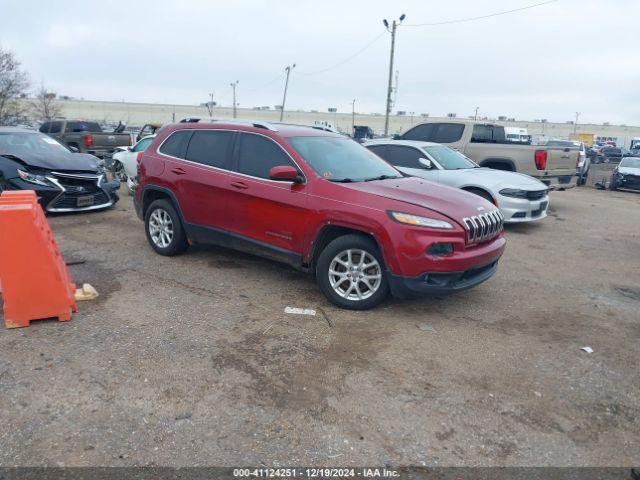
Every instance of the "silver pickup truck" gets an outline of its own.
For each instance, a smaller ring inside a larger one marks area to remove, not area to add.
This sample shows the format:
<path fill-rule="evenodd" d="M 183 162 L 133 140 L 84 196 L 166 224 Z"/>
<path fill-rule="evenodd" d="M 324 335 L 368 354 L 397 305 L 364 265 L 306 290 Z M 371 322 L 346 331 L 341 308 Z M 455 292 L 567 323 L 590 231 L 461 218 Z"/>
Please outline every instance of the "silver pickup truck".
<path fill-rule="evenodd" d="M 481 166 L 501 170 L 513 171 L 529 175 L 543 182 L 551 189 L 562 189 L 575 187 L 577 182 L 576 170 L 580 155 L 578 147 L 563 147 L 535 145 L 506 141 L 504 126 L 477 121 L 455 120 L 448 120 L 441 122 L 431 122 L 418 124 L 403 134 L 394 136 L 394 139 L 427 141 L 444 144 L 460 152 Z"/>
<path fill-rule="evenodd" d="M 127 133 L 115 133 L 103 132 L 98 122 L 74 120 L 57 120 L 43 123 L 40 128 L 39 131 L 52 137 L 71 148 L 81 153 L 86 153 L 94 155 L 101 158 L 110 158 L 115 151 L 117 147 L 125 147 L 131 145 L 131 136 Z"/>

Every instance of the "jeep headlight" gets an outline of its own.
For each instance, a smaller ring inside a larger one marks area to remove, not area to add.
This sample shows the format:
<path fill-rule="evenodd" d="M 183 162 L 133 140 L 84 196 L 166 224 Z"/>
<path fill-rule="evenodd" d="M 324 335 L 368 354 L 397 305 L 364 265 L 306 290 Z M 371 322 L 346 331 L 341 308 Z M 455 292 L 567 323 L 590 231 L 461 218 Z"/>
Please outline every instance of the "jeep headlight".
<path fill-rule="evenodd" d="M 389 211 L 389 215 L 397 222 L 416 226 L 420 226 L 439 229 L 453 229 L 453 226 L 449 222 L 441 220 L 399 212 Z"/>
<path fill-rule="evenodd" d="M 46 186 L 51 186 L 45 176 L 41 175 L 34 174 L 18 169 L 17 170 L 18 176 L 23 180 L 27 182 L 39 185 Z"/>

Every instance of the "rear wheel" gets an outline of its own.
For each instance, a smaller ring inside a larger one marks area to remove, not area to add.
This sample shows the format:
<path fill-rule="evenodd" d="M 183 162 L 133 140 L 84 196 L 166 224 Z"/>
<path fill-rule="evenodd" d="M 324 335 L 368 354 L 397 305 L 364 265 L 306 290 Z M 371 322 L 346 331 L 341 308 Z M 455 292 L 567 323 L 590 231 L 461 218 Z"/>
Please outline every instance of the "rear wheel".
<path fill-rule="evenodd" d="M 362 235 L 350 234 L 338 238 L 329 243 L 319 256 L 316 267 L 316 276 L 320 288 L 327 298 L 336 305 L 343 308 L 357 310 L 365 310 L 375 307 L 387 297 L 389 290 L 383 258 L 375 242 L 371 239 Z"/>
<path fill-rule="evenodd" d="M 185 251 L 188 246 L 187 238 L 184 232 L 180 218 L 172 204 L 168 200 L 160 199 L 152 202 L 145 214 L 145 228 L 148 241 L 154 250 L 161 255 L 170 256 L 176 255 Z"/>

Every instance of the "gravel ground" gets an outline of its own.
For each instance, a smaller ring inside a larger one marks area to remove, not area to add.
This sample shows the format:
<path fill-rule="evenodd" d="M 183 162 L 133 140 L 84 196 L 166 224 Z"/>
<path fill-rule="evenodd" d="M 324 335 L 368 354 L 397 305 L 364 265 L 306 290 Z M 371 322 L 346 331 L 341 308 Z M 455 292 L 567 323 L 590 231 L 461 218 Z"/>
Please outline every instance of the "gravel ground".
<path fill-rule="evenodd" d="M 640 267 L 640 194 L 602 191 L 588 187 L 553 193 L 551 215 L 540 223 L 507 228 L 508 246 L 497 275 L 477 288 L 445 299 L 390 300 L 372 312 L 339 311 L 323 298 L 311 277 L 279 264 L 226 249 L 198 247 L 177 258 L 158 257 L 148 246 L 128 194 L 112 211 L 49 219 L 66 260 L 86 261 L 69 267 L 76 283 L 90 282 L 101 294 L 97 300 L 81 303 L 71 322 L 39 321 L 24 329 L 0 329 L 0 466 L 41 465 L 75 466 L 190 465 L 484 465 L 627 466 L 640 464 Z M 284 314 L 285 306 L 322 309 L 316 317 Z M 590 345 L 594 354 L 579 350 Z"/>

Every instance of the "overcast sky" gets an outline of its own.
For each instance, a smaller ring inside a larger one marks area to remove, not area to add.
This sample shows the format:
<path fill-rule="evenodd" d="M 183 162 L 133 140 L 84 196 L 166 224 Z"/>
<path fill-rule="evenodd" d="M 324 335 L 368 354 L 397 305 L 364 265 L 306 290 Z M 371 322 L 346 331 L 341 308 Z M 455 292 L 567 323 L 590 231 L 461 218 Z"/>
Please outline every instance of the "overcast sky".
<path fill-rule="evenodd" d="M 544 0 L 488 0 L 246 1 L 111 1 L 107 2 L 0 0 L 0 44 L 17 54 L 35 87 L 41 83 L 59 94 L 88 99 L 199 104 L 207 100 L 210 91 L 223 106 L 232 104 L 230 81 L 239 80 L 238 101 L 244 107 L 281 104 L 285 66 L 294 62 L 286 108 L 351 111 L 351 102 L 355 97 L 357 112 L 384 112 L 391 35 L 386 33 L 364 51 L 339 67 L 316 74 L 347 59 L 385 31 L 381 21 L 406 14 L 405 25 L 398 30 L 396 64 L 399 75 L 396 110 L 437 115 L 455 112 L 460 116 L 471 115 L 477 105 L 482 115 L 563 121 L 573 119 L 576 111 L 581 112 L 580 122 L 604 122 L 640 125 L 640 27 L 640 0 L 563 0 L 519 12 L 472 22 L 418 28 L 409 25 L 471 17 L 530 5 Z"/>

